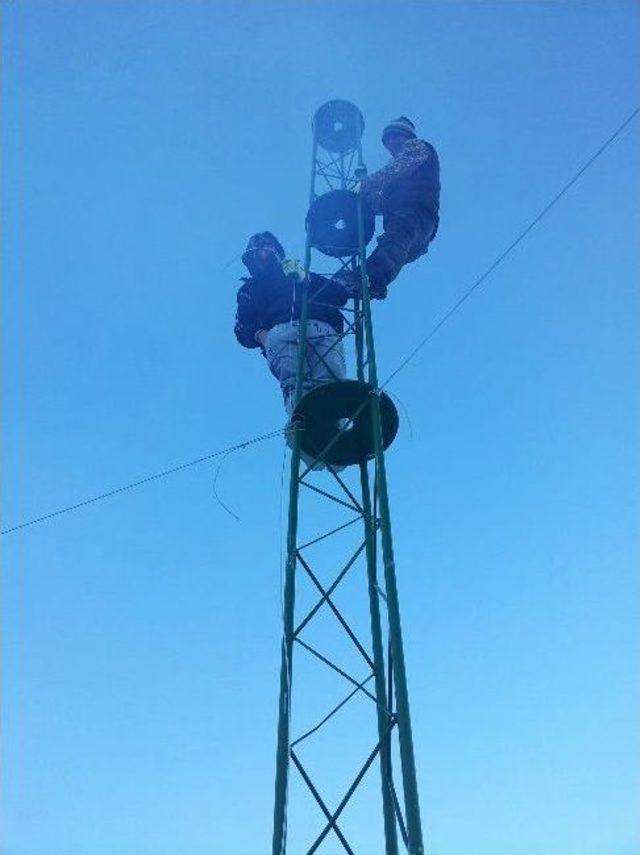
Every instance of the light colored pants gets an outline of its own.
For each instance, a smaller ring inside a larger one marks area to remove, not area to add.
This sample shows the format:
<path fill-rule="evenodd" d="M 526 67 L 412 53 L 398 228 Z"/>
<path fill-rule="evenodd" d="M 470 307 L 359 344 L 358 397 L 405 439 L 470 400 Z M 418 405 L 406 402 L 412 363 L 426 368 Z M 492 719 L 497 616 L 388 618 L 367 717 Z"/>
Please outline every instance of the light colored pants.
<path fill-rule="evenodd" d="M 303 395 L 320 384 L 344 379 L 346 374 L 345 356 L 341 337 L 329 324 L 310 319 L 307 323 L 307 344 L 304 369 Z M 282 390 L 286 410 L 290 415 L 293 408 L 297 367 L 299 321 L 275 325 L 268 333 L 265 344 L 266 357 L 272 374 L 278 379 Z"/>

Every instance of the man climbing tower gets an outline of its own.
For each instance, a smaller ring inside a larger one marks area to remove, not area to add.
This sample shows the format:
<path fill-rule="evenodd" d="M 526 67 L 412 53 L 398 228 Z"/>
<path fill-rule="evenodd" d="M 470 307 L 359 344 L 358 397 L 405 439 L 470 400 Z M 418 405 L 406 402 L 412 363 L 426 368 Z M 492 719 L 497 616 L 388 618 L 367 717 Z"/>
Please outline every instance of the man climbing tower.
<path fill-rule="evenodd" d="M 260 348 L 272 373 L 280 383 L 287 412 L 291 414 L 294 404 L 297 364 L 299 325 L 304 272 L 296 261 L 285 258 L 284 248 L 271 232 L 253 234 L 241 259 L 250 273 L 238 290 L 235 335 L 241 345 L 248 348 Z M 303 394 L 323 383 L 345 379 L 345 360 L 341 337 L 343 332 L 343 319 L 340 310 L 349 297 L 342 283 L 311 273 L 307 284 L 308 294 L 307 344 L 303 382 Z"/>
<path fill-rule="evenodd" d="M 404 265 L 425 254 L 438 229 L 440 185 L 439 162 L 436 150 L 430 143 L 417 138 L 414 123 L 402 115 L 388 124 L 382 132 L 382 143 L 392 156 L 392 160 L 383 168 L 365 178 L 362 189 L 366 201 L 375 213 L 383 216 L 383 234 L 377 239 L 378 245 L 366 261 L 371 297 L 382 299 L 386 298 L 388 285 L 395 279 Z M 360 274 L 358 270 L 346 285 L 358 290 Z"/>

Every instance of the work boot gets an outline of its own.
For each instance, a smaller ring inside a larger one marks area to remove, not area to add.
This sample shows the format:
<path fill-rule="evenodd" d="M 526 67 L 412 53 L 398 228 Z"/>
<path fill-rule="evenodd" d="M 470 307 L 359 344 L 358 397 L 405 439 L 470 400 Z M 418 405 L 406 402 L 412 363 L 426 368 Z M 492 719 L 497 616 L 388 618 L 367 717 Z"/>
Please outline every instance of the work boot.
<path fill-rule="evenodd" d="M 354 271 L 342 271 L 334 275 L 333 279 L 341 284 L 347 292 L 349 298 L 361 297 L 361 274 L 359 270 Z M 386 298 L 387 294 L 387 284 L 379 280 L 374 276 L 369 276 L 369 293 L 371 298 L 381 300 Z"/>
<path fill-rule="evenodd" d="M 343 269 L 334 275 L 332 279 L 344 288 L 349 298 L 351 298 L 359 296 L 361 292 L 361 282 L 360 273 L 357 271 Z"/>
<path fill-rule="evenodd" d="M 387 283 L 374 276 L 369 276 L 369 291 L 371 299 L 384 300 L 387 296 Z"/>

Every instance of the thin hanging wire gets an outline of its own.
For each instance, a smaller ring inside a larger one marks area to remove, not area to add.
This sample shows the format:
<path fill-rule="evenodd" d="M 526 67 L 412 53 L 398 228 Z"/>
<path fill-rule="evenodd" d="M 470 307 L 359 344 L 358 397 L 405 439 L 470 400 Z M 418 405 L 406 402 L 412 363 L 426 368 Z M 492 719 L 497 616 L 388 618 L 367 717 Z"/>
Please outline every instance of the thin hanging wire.
<path fill-rule="evenodd" d="M 616 139 L 640 112 L 639 105 L 629 115 L 582 166 L 530 223 L 472 284 L 457 301 L 428 332 L 398 365 L 379 388 L 386 388 L 393 380 L 418 354 L 436 334 L 516 247 L 559 201 Z M 197 459 L 101 494 L 0 531 L 0 535 L 5 535 L 53 518 L 153 481 L 227 453 L 284 433 L 284 429 L 280 429 L 247 441 Z M 227 264 L 227 268 L 240 256 L 235 255 Z"/>
<path fill-rule="evenodd" d="M 245 441 L 211 453 L 124 485 L 51 512 L 4 529 L 0 533 L 4 535 L 26 528 L 114 496 L 168 476 L 235 451 L 243 450 L 253 445 L 283 434 L 284 429 L 280 428 L 258 436 Z"/>

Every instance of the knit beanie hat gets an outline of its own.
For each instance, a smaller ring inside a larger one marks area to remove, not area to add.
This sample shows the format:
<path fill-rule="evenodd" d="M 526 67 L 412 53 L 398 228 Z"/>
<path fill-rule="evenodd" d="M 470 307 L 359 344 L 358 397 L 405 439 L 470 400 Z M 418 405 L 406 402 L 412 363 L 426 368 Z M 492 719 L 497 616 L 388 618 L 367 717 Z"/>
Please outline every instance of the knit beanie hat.
<path fill-rule="evenodd" d="M 416 136 L 415 126 L 411 120 L 404 116 L 400 116 L 399 118 L 393 120 L 383 129 L 382 136 L 383 143 L 386 136 L 393 133 L 403 135 L 409 138 L 415 138 Z"/>

